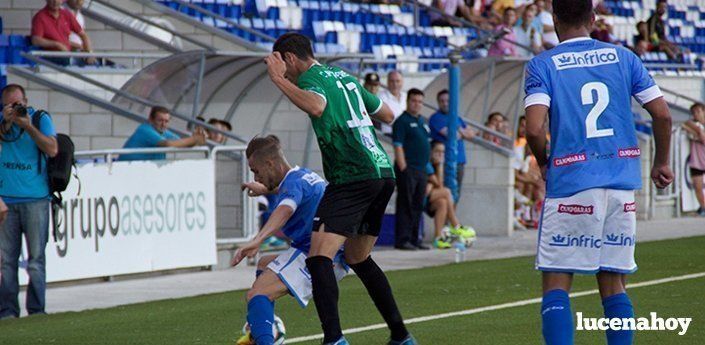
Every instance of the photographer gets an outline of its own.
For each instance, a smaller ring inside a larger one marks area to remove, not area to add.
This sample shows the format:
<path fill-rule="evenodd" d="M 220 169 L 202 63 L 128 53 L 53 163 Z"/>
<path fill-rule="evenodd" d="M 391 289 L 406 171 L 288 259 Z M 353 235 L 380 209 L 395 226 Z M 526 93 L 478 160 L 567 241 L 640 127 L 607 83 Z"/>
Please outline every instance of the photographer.
<path fill-rule="evenodd" d="M 45 248 L 48 240 L 49 220 L 49 191 L 45 156 L 54 157 L 58 151 L 55 129 L 49 115 L 27 106 L 26 93 L 20 85 L 11 84 L 3 88 L 1 93 L 3 106 L 0 118 L 0 131 L 2 148 L 0 152 L 0 196 L 8 206 L 8 213 L 4 223 L 0 224 L 0 247 L 1 257 L 0 288 L 0 319 L 19 317 L 20 311 L 18 297 L 18 261 L 21 251 L 23 233 L 27 243 L 29 283 L 27 290 L 27 310 L 30 315 L 45 313 L 45 293 L 46 283 L 45 260 Z M 32 124 L 34 116 L 41 116 L 38 129 Z"/>

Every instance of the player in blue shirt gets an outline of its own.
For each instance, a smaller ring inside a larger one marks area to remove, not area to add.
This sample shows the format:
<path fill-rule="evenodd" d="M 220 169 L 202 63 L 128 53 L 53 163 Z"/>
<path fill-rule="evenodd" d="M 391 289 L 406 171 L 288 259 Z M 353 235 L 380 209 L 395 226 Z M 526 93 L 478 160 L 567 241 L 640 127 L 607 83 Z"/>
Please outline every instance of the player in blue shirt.
<path fill-rule="evenodd" d="M 181 147 L 191 147 L 206 144 L 205 131 L 201 128 L 197 128 L 191 137 L 181 138 L 167 128 L 171 117 L 169 110 L 160 106 L 156 106 L 151 109 L 148 119 L 148 123 L 141 124 L 128 139 L 122 148 L 126 149 L 133 148 Z M 136 153 L 132 154 L 124 154 L 119 157 L 119 161 L 148 160 L 162 160 L 166 159 L 166 153 Z"/>
<path fill-rule="evenodd" d="M 258 263 L 257 279 L 248 293 L 248 314 L 247 319 L 250 326 L 250 335 L 245 335 L 237 344 L 274 344 L 272 325 L 274 321 L 273 301 L 289 293 L 293 295 L 302 307 L 306 306 L 312 297 L 311 277 L 307 270 L 305 261 L 309 252 L 314 218 L 319 203 L 325 191 L 326 183 L 320 176 L 310 170 L 297 167 L 292 168 L 284 157 L 278 138 L 272 135 L 265 137 L 255 138 L 249 143 L 246 152 L 249 166 L 255 176 L 255 182 L 243 184 L 243 189 L 248 189 L 249 196 L 256 196 L 272 193 L 276 194 L 276 206 L 266 223 L 253 240 L 239 249 L 232 260 L 233 267 L 246 257 L 253 257 L 258 251 L 263 241 L 280 230 L 291 239 L 291 248 L 278 256 L 273 255 L 263 256 Z M 341 250 L 334 261 L 335 276 L 340 281 L 348 271 Z"/>
<path fill-rule="evenodd" d="M 547 180 L 547 192 L 541 220 L 536 267 L 543 272 L 543 302 L 542 307 L 543 335 L 547 344 L 573 344 L 573 328 L 569 297 L 573 273 L 596 274 L 606 318 L 633 318 L 633 307 L 625 291 L 626 274 L 634 272 L 637 268 L 634 257 L 636 218 L 635 190 L 641 188 L 640 152 L 631 111 L 631 98 L 635 97 L 652 116 L 656 148 L 651 177 L 658 188 L 664 188 L 673 181 L 673 174 L 668 166 L 671 123 L 669 109 L 659 89 L 638 58 L 627 49 L 588 38 L 595 20 L 591 0 L 553 0 L 553 6 L 557 32 L 561 41 L 558 46 L 535 57 L 528 63 L 525 87 L 526 91 L 527 139 Z M 610 345 L 632 343 L 633 330 L 607 330 L 607 340 Z M 550 122 L 551 151 L 549 156 L 544 125 L 547 114 Z"/>

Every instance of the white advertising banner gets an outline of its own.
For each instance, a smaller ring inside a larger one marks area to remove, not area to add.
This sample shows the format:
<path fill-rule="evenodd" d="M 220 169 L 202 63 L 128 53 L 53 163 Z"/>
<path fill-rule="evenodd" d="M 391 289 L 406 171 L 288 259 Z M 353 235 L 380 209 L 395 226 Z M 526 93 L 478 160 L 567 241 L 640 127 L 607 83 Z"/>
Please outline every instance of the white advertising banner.
<path fill-rule="evenodd" d="M 683 172 L 681 180 L 682 202 L 682 212 L 689 212 L 696 211 L 699 207 L 699 206 L 694 190 L 690 173 L 689 162 L 691 147 L 690 141 L 686 135 L 681 135 L 678 140 L 680 140 L 680 154 L 681 160 L 680 165 Z"/>
<path fill-rule="evenodd" d="M 79 166 L 77 172 L 79 179 L 73 177 L 67 191 L 63 193 L 64 207 L 59 216 L 59 226 L 55 240 L 50 231 L 46 253 L 47 281 L 52 282 L 190 267 L 216 265 L 215 182 L 214 161 L 206 159 L 196 160 L 116 162 L 112 164 L 94 163 Z M 23 285 L 27 283 L 28 275 L 21 269 L 20 281 Z M 26 267 L 26 262 L 21 262 L 21 267 Z"/>

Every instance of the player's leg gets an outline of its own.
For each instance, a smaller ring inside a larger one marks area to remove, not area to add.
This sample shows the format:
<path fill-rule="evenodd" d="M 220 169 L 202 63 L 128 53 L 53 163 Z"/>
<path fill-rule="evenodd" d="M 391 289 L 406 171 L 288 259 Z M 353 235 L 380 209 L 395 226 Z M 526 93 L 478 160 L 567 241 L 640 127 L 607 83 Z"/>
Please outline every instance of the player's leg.
<path fill-rule="evenodd" d="M 323 344 L 337 342 L 342 336 L 342 330 L 339 318 L 338 305 L 339 291 L 333 265 L 333 259 L 338 251 L 345 241 L 347 237 L 331 232 L 326 232 L 325 224 L 321 224 L 312 234 L 311 245 L 308 257 L 306 260 L 306 266 L 311 276 L 312 292 L 314 301 L 324 334 Z"/>
<path fill-rule="evenodd" d="M 288 293 L 287 287 L 272 270 L 266 269 L 258 277 L 252 287 L 247 294 L 247 320 L 250 326 L 251 338 L 257 345 L 269 345 L 274 343 L 274 336 L 272 328 L 274 321 L 274 301 Z"/>
<path fill-rule="evenodd" d="M 345 243 L 345 260 L 355 272 L 362 282 L 383 318 L 391 331 L 391 339 L 393 344 L 415 344 L 415 342 L 405 327 L 404 322 L 393 295 L 391 287 L 384 273 L 374 261 L 370 255 L 380 231 L 386 206 L 394 191 L 394 182 L 390 179 L 376 181 L 378 193 L 375 199 L 371 202 L 362 222 L 363 234 L 357 237 L 348 239 Z"/>
<path fill-rule="evenodd" d="M 603 240 L 601 251 L 601 270 L 596 277 L 601 295 L 605 318 L 634 318 L 634 312 L 632 303 L 626 292 L 626 274 L 636 270 L 636 264 L 634 258 L 636 222 L 636 206 L 634 202 L 634 191 L 608 190 L 608 210 L 605 221 Z M 615 345 L 632 344 L 634 331 L 630 330 L 607 330 L 606 334 L 608 345 Z"/>
<path fill-rule="evenodd" d="M 267 255 L 260 257 L 260 258 L 257 263 L 256 274 L 256 278 L 257 278 L 266 270 L 268 265 L 274 260 L 276 259 L 277 255 Z"/>
<path fill-rule="evenodd" d="M 599 272 L 601 251 L 600 247 L 604 218 L 607 206 L 605 202 L 606 193 L 602 188 L 584 191 L 568 197 L 558 198 L 547 198 L 544 203 L 539 229 L 538 249 L 536 267 L 543 272 L 543 295 L 541 313 L 543 334 L 546 344 L 573 344 L 574 330 L 569 294 L 572 285 L 573 273 Z"/>
<path fill-rule="evenodd" d="M 370 255 L 378 237 L 364 235 L 359 237 L 348 239 L 345 243 L 345 259 L 348 264 L 353 270 L 366 288 L 370 297 L 390 329 L 392 341 L 402 342 L 409 337 L 409 333 L 405 327 L 404 322 L 393 295 L 391 287 L 385 275 L 379 266 L 375 262 Z"/>
<path fill-rule="evenodd" d="M 573 275 L 569 273 L 549 272 L 543 272 L 543 294 L 541 310 L 542 320 L 542 331 L 544 339 L 547 345 L 558 345 L 573 344 L 573 320 L 569 297 L 569 293 L 572 285 Z"/>

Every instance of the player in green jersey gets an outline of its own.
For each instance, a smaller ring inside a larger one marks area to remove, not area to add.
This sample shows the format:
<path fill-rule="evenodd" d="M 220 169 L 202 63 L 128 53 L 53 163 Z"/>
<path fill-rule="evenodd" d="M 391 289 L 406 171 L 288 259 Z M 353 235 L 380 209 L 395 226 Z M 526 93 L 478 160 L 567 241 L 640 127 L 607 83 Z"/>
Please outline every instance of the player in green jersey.
<path fill-rule="evenodd" d="M 393 296 L 391 288 L 385 275 L 369 255 L 379 234 L 386 206 L 394 190 L 394 175 L 392 163 L 375 135 L 371 117 L 386 123 L 393 121 L 393 112 L 375 96 L 364 89 L 356 78 L 336 67 L 322 65 L 315 60 L 309 39 L 301 34 L 289 33 L 280 37 L 274 44 L 273 53 L 265 59 L 271 80 L 294 104 L 309 115 L 321 150 L 324 173 L 329 182 L 314 219 L 311 248 L 306 263 L 312 280 L 313 296 L 324 333 L 324 344 L 347 344 L 341 329 L 337 305 L 339 292 L 333 269 L 332 259 L 344 243 L 346 263 L 356 272 L 391 331 L 390 344 L 412 345 L 417 343 L 406 328 Z"/>

